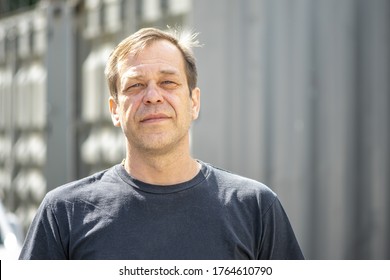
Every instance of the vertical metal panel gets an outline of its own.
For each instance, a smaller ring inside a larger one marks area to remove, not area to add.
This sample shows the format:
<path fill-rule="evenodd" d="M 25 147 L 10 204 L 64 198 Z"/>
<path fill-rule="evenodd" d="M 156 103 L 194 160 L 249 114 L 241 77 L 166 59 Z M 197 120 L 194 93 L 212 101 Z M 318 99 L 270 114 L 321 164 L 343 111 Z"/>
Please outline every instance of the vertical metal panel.
<path fill-rule="evenodd" d="M 370 180 L 369 184 L 372 188 L 373 209 L 372 213 L 373 225 L 373 236 L 371 242 L 371 246 L 370 256 L 373 258 L 390 259 L 390 220 L 389 216 L 390 210 L 390 192 L 389 188 L 390 182 L 390 146 L 390 62 L 390 5 L 389 1 L 384 0 L 375 2 L 372 6 L 371 15 L 371 24 L 369 32 L 370 38 L 368 41 L 372 42 L 371 48 L 369 53 L 370 57 L 370 63 L 367 69 L 367 73 L 373 73 L 370 76 L 369 87 L 367 94 L 373 96 L 371 104 L 371 109 L 373 113 L 368 133 L 372 138 L 371 145 L 371 149 L 367 163 L 371 168 Z"/>
<path fill-rule="evenodd" d="M 226 19 L 226 1 L 221 0 L 217 1 L 199 1 L 194 7 L 194 17 L 196 30 L 201 31 L 200 38 L 206 47 L 194 50 L 200 62 L 203 61 L 206 63 L 199 63 L 199 85 L 201 89 L 201 108 L 199 120 L 194 124 L 193 144 L 193 148 L 196 153 L 195 155 L 203 160 L 212 162 L 217 165 L 223 166 L 223 163 L 227 161 L 228 156 L 226 153 L 226 127 L 230 125 L 227 118 L 228 114 L 225 101 L 229 98 L 229 83 L 226 79 L 226 70 L 229 66 L 230 61 L 226 59 L 226 39 L 228 30 L 225 29 Z M 201 18 L 205 19 L 204 23 L 207 24 L 207 28 L 201 24 L 204 21 L 195 21 Z M 231 35 L 229 43 L 234 43 L 235 39 Z"/>
<path fill-rule="evenodd" d="M 285 1 L 280 1 L 276 8 L 278 12 L 273 21 L 278 21 L 281 26 L 276 30 L 274 46 L 280 53 L 275 52 L 271 59 L 278 62 L 278 71 L 273 74 L 270 82 L 274 83 L 275 91 L 267 93 L 275 96 L 271 105 L 273 109 L 267 121 L 278 120 L 278 123 L 272 123 L 273 139 L 274 139 L 272 156 L 274 165 L 270 174 L 270 186 L 275 188 L 289 214 L 299 240 L 307 240 L 310 230 L 305 226 L 310 216 L 310 211 L 308 204 L 311 191 L 311 180 L 312 174 L 309 150 L 312 125 L 310 106 L 313 96 L 313 92 L 311 84 L 311 67 L 310 54 L 311 50 L 310 31 L 312 27 L 310 23 L 310 13 L 312 1 L 303 0 L 295 2 Z M 307 246 L 303 243 L 303 249 L 307 250 Z M 284 47 L 276 47 L 280 44 Z M 281 23 L 281 18 L 285 19 Z"/>
<path fill-rule="evenodd" d="M 237 144 L 243 148 L 240 165 L 240 169 L 243 175 L 252 177 L 259 180 L 264 177 L 264 146 L 264 142 L 265 128 L 264 101 L 265 97 L 264 82 L 264 76 L 261 74 L 264 69 L 264 57 L 261 51 L 264 40 L 263 34 L 264 30 L 264 17 L 258 14 L 262 9 L 262 1 L 247 1 L 242 16 L 242 29 L 247 30 L 242 33 L 246 35 L 240 39 L 246 42 L 245 49 L 245 53 L 240 46 L 240 51 L 243 55 L 243 61 L 241 65 L 242 73 L 238 80 L 239 84 L 245 86 L 243 90 L 246 92 L 246 97 L 240 102 L 244 102 L 246 106 L 242 108 L 240 118 L 245 121 L 239 123 L 242 128 L 242 135 Z M 242 145 L 242 139 L 245 139 L 246 145 Z"/>
<path fill-rule="evenodd" d="M 75 156 L 75 115 L 74 107 L 76 103 L 74 97 L 74 50 L 73 17 L 72 8 L 64 2 L 56 2 L 47 6 L 48 30 L 47 55 L 46 59 L 47 63 L 47 71 L 48 115 L 47 163 L 46 176 L 49 190 L 72 180 L 75 176 L 74 164 Z"/>
<path fill-rule="evenodd" d="M 390 5 L 388 1 L 378 0 L 373 2 L 359 1 L 356 10 L 356 24 L 359 29 L 356 35 L 356 43 L 359 47 L 356 57 L 359 62 L 356 72 L 356 99 L 357 103 L 355 107 L 356 135 L 355 149 L 357 156 L 355 173 L 357 190 L 356 198 L 354 204 L 356 216 L 354 220 L 356 236 L 354 243 L 360 245 L 355 247 L 353 253 L 359 258 L 390 258 L 388 237 L 389 233 L 389 202 L 389 178 L 388 174 L 389 166 L 389 100 L 390 90 L 389 86 L 390 50 L 389 29 Z"/>
<path fill-rule="evenodd" d="M 195 29 L 201 31 L 200 40 L 205 43 L 205 49 L 195 50 L 200 57 L 204 57 L 207 63 L 199 65 L 199 82 L 202 92 L 201 98 L 202 102 L 200 118 L 194 126 L 194 149 L 196 156 L 206 161 L 212 160 L 214 164 L 231 169 L 240 170 L 240 174 L 247 175 L 255 173 L 258 179 L 261 172 L 259 155 L 261 146 L 257 145 L 260 141 L 261 134 L 258 128 L 258 121 L 263 113 L 260 90 L 261 86 L 257 73 L 262 69 L 259 63 L 260 55 L 259 51 L 261 43 L 261 27 L 259 23 L 261 18 L 257 17 L 256 12 L 260 6 L 258 1 L 243 1 L 242 3 L 234 1 L 210 1 L 206 3 L 211 6 L 207 9 L 195 10 L 194 18 L 206 16 L 211 21 L 203 23 L 208 27 L 196 25 Z M 251 146 L 242 145 L 243 139 Z M 211 32 L 203 32 L 204 28 L 211 29 Z M 241 51 L 244 43 L 246 51 Z M 246 103 L 247 109 L 241 105 Z"/>
<path fill-rule="evenodd" d="M 352 225 L 349 224 L 351 212 L 348 204 L 351 198 L 350 194 L 351 156 L 351 147 L 353 131 L 352 107 L 353 93 L 354 45 L 353 36 L 353 1 L 344 1 L 340 4 L 335 1 L 320 1 L 316 8 L 316 15 L 318 20 L 316 33 L 315 68 L 317 72 L 318 108 L 317 151 L 312 151 L 318 154 L 318 176 L 315 183 L 316 217 L 313 217 L 314 227 L 317 243 L 314 252 L 317 258 L 345 258 L 346 236 L 346 229 Z"/>

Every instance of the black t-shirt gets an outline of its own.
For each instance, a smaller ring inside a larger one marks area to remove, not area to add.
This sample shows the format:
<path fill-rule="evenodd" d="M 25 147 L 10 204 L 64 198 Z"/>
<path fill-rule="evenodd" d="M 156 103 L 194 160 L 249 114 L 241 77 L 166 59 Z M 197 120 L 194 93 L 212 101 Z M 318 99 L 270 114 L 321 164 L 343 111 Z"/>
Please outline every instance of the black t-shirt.
<path fill-rule="evenodd" d="M 134 179 L 126 171 L 122 165 L 118 164 L 107 170 L 57 188 L 46 195 L 30 227 L 19 259 L 194 259 L 304 259 L 286 215 L 276 195 L 267 187 L 259 182 L 242 177 L 201 162 L 201 171 L 191 181 L 171 186 L 159 186 L 147 184 Z"/>

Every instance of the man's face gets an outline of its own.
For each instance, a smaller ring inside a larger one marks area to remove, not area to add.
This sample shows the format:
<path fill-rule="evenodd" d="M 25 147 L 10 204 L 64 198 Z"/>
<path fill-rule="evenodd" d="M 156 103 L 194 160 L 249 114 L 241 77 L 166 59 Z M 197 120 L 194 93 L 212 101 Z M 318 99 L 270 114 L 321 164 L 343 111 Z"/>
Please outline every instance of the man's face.
<path fill-rule="evenodd" d="M 136 56 L 128 56 L 127 60 L 118 63 L 119 76 L 117 85 L 118 93 L 118 100 L 110 99 L 110 110 L 114 125 L 121 127 L 127 139 L 129 148 L 148 153 L 166 153 L 188 142 L 188 133 L 192 121 L 198 117 L 199 110 L 200 92 L 198 88 L 193 89 L 191 98 L 185 71 L 184 60 L 180 51 L 170 42 L 163 40 L 159 40 L 146 47 Z"/>

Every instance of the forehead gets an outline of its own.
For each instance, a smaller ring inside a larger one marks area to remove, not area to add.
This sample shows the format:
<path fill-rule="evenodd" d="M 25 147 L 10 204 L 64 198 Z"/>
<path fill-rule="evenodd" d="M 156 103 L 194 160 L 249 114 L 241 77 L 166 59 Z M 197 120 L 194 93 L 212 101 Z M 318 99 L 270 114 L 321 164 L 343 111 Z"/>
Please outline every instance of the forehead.
<path fill-rule="evenodd" d="M 146 71 L 172 72 L 176 72 L 184 74 L 185 69 L 184 64 L 184 60 L 182 55 L 179 49 L 174 45 L 168 41 L 164 40 L 160 40 L 153 42 L 146 46 L 137 53 L 135 54 L 128 54 L 122 61 L 118 62 L 118 70 L 121 75 L 128 74 L 134 75 L 137 74 L 141 74 Z"/>

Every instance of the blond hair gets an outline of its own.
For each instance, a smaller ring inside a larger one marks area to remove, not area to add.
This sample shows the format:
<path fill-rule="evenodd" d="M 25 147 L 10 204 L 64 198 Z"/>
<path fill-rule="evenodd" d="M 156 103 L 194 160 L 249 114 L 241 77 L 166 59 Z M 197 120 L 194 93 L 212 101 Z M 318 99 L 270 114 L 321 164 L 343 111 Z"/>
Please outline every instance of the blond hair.
<path fill-rule="evenodd" d="M 188 85 L 191 94 L 192 90 L 197 86 L 197 71 L 195 58 L 191 48 L 200 46 L 196 38 L 198 34 L 176 30 L 169 29 L 168 31 L 164 31 L 154 28 L 143 28 L 121 41 L 112 52 L 107 62 L 105 70 L 105 75 L 111 96 L 116 100 L 118 95 L 117 85 L 118 75 L 118 63 L 126 59 L 128 55 L 136 55 L 146 47 L 152 43 L 159 40 L 167 40 L 177 47 L 182 54 L 185 64 L 185 68 Z"/>

